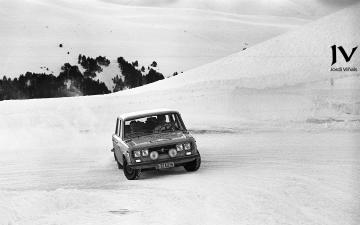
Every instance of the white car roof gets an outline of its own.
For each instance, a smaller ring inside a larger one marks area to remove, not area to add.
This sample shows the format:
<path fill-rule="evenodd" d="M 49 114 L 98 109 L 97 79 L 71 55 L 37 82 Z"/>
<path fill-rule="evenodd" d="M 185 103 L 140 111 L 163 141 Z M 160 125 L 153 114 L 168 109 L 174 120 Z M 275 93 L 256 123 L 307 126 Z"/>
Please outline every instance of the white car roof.
<path fill-rule="evenodd" d="M 154 109 L 150 110 L 138 111 L 121 114 L 119 117 L 121 119 L 126 120 L 134 118 L 143 117 L 159 114 L 172 113 L 179 113 L 178 110 L 162 108 L 158 109 Z"/>

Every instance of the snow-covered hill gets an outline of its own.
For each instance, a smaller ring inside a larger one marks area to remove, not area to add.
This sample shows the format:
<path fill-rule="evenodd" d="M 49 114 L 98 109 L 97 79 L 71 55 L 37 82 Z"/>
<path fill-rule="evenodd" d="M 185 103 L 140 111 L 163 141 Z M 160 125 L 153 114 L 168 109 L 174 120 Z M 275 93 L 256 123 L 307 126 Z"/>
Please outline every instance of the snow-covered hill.
<path fill-rule="evenodd" d="M 289 33 L 279 36 L 243 51 L 191 70 L 182 75 L 162 82 L 155 83 L 133 91 L 157 90 L 185 86 L 202 84 L 203 82 L 218 81 L 231 81 L 232 87 L 243 88 L 254 88 L 258 89 L 271 88 L 301 84 L 358 74 L 353 72 L 338 72 L 330 71 L 332 60 L 332 56 L 331 45 L 343 46 L 350 53 L 353 48 L 359 45 L 360 33 L 356 27 L 360 21 L 357 11 L 359 10 L 359 4 L 350 8 L 327 17 Z M 332 67 L 352 67 L 360 65 L 360 60 L 359 53 L 355 52 L 355 55 L 349 63 L 345 62 L 340 53 L 338 53 L 338 63 Z"/>
<path fill-rule="evenodd" d="M 108 57 L 113 63 L 99 77 L 110 86 L 112 77 L 120 72 L 117 67 L 116 58 L 122 56 L 131 61 L 139 60 L 140 64 L 145 66 L 150 65 L 153 60 L 157 61 L 162 72 L 166 75 L 187 70 L 215 60 L 253 45 L 285 32 L 307 22 L 307 20 L 284 17 L 277 17 L 257 15 L 237 15 L 190 9 L 171 9 L 151 7 L 135 7 L 112 4 L 98 0 L 76 1 L 62 0 L 58 1 L 36 0 L 15 0 L 11 1 L 0 1 L 0 49 L 0 74 L 12 77 L 17 76 L 27 71 L 36 72 L 53 72 L 56 76 L 64 62 L 76 63 L 79 54 L 95 57 L 100 55 Z M 58 46 L 63 43 L 62 49 Z M 49 71 L 41 68 L 49 68 Z"/>
<path fill-rule="evenodd" d="M 331 71 L 332 54 L 330 46 L 335 44 L 344 46 L 349 51 L 354 47 L 359 45 L 360 33 L 356 28 L 360 20 L 358 14 L 359 4 L 353 7 L 324 18 L 297 30 L 280 36 L 243 51 L 189 71 L 179 76 L 122 93 L 118 93 L 119 97 L 125 95 L 146 92 L 151 91 L 160 95 L 166 91 L 168 99 L 190 99 L 188 103 L 195 102 L 191 96 L 199 96 L 199 104 L 194 104 L 193 109 L 199 107 L 198 111 L 216 114 L 229 113 L 238 120 L 271 121 L 311 121 L 316 117 L 321 120 L 334 119 L 356 121 L 359 115 L 359 72 L 337 72 Z M 338 63 L 332 67 L 360 67 L 360 53 L 356 53 L 348 64 L 342 57 L 338 55 Z M 210 99 L 207 103 L 202 100 L 215 96 L 220 99 L 220 92 L 224 94 L 223 100 L 214 105 Z M 267 110 L 266 114 L 261 110 Z"/>
<path fill-rule="evenodd" d="M 331 51 L 330 46 L 334 44 L 343 45 L 346 50 L 358 45 L 359 31 L 355 28 L 359 21 L 359 3 L 357 5 L 322 19 L 290 33 L 277 37 L 253 47 L 217 61 L 186 72 L 178 76 L 138 88 L 105 96 L 98 96 L 81 98 L 21 101 L 9 101 L 0 103 L 2 121 L 1 128 L 44 127 L 73 128 L 77 130 L 97 129 L 111 130 L 114 116 L 123 112 L 159 107 L 177 108 L 181 110 L 186 118 L 193 125 L 217 123 L 224 126 L 226 121 L 230 124 L 237 122 L 241 124 L 252 123 L 258 123 L 270 125 L 296 122 L 337 120 L 348 122 L 357 121 L 359 115 L 358 72 L 330 72 L 331 58 Z M 360 59 L 357 52 L 348 64 L 340 57 L 337 66 L 359 66 Z"/>
<path fill-rule="evenodd" d="M 360 82 L 359 72 L 349 73 L 329 72 L 331 63 L 331 44 L 342 45 L 347 50 L 359 44 L 359 31 L 356 27 L 360 20 L 359 4 L 294 31 L 259 44 L 248 49 L 166 80 L 132 90 L 101 96 L 81 97 L 0 102 L 0 224 L 227 224 L 357 224 L 360 220 L 358 212 L 360 198 L 358 173 L 360 162 L 358 155 L 360 120 Z M 190 174 L 178 169 L 167 171 L 145 173 L 140 181 L 128 182 L 117 169 L 110 152 L 112 135 L 116 115 L 124 112 L 159 107 L 176 108 L 180 110 L 188 128 L 193 131 L 203 158 L 202 168 L 198 172 Z M 340 56 L 338 66 L 350 65 L 360 67 L 358 51 L 347 65 Z"/>

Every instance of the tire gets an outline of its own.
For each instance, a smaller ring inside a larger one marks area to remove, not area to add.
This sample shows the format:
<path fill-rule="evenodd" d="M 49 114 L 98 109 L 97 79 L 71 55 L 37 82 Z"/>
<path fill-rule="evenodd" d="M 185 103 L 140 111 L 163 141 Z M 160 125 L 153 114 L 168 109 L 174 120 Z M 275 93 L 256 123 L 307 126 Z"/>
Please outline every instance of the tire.
<path fill-rule="evenodd" d="M 199 157 L 196 159 L 184 165 L 185 170 L 189 172 L 193 172 L 198 170 L 200 168 L 201 162 L 201 157 L 199 153 Z"/>
<path fill-rule="evenodd" d="M 129 167 L 127 162 L 125 158 L 123 159 L 124 164 L 123 168 L 124 174 L 128 180 L 135 180 L 139 178 L 141 171 L 140 169 L 133 169 Z"/>
<path fill-rule="evenodd" d="M 118 169 L 123 169 L 123 167 L 118 160 L 115 154 L 115 151 L 114 153 L 114 157 L 118 167 Z"/>

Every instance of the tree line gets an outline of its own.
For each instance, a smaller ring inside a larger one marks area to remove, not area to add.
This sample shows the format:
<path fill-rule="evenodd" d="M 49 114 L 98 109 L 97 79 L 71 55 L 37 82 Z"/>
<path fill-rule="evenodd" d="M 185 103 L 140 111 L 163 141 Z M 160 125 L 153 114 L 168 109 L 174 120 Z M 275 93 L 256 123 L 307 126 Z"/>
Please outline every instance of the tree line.
<path fill-rule="evenodd" d="M 112 79 L 114 86 L 113 91 L 115 92 L 123 90 L 137 87 L 158 81 L 164 79 L 164 75 L 156 70 L 157 66 L 157 62 L 153 61 L 150 66 L 148 66 L 146 70 L 144 66 L 140 67 L 138 61 L 133 62 L 131 63 L 127 61 L 122 57 L 118 57 L 117 61 L 119 68 L 122 73 L 122 79 L 118 74 Z"/>
<path fill-rule="evenodd" d="M 151 65 L 146 68 L 143 66 L 140 67 L 138 61 L 132 62 L 128 62 L 122 57 L 117 58 L 117 61 L 120 73 L 113 77 L 112 80 L 114 85 L 110 91 L 107 86 L 96 78 L 98 73 L 102 72 L 104 67 L 110 66 L 110 60 L 105 57 L 101 56 L 94 58 L 79 54 L 78 59 L 78 64 L 82 67 L 83 73 L 77 65 L 72 65 L 66 62 L 61 68 L 60 73 L 56 76 L 52 74 L 27 72 L 17 77 L 12 79 L 5 76 L 0 80 L 0 100 L 19 99 L 45 98 L 62 97 L 105 94 L 109 93 L 137 87 L 164 79 L 164 75 L 157 71 L 157 63 L 154 61 Z"/>

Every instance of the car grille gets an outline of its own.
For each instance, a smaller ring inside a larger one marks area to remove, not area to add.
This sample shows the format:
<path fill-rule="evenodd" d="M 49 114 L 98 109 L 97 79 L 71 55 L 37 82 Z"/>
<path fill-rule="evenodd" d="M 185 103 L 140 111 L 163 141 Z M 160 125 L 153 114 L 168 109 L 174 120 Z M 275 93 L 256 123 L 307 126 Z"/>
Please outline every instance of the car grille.
<path fill-rule="evenodd" d="M 167 145 L 165 146 L 161 146 L 149 148 L 149 152 L 156 151 L 160 154 L 158 155 L 168 155 L 168 151 L 173 148 L 176 149 L 176 145 Z"/>

